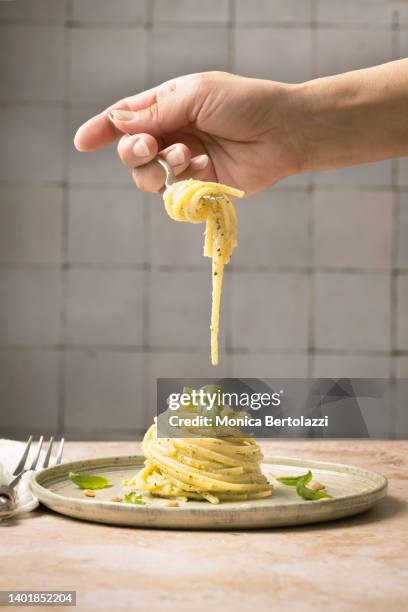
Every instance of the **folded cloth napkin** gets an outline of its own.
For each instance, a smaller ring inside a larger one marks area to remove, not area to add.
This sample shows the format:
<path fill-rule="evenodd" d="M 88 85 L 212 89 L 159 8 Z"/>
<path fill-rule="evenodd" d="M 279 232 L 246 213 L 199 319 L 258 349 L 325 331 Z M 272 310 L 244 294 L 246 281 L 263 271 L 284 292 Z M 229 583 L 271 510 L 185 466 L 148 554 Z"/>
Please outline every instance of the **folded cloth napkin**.
<path fill-rule="evenodd" d="M 25 449 L 26 443 L 4 439 L 0 439 L 0 485 L 8 485 L 14 478 L 12 474 L 20 459 Z M 29 512 L 38 506 L 39 502 L 32 494 L 29 485 L 33 471 L 27 471 L 21 478 L 16 488 L 17 500 L 17 508 L 14 515 L 20 515 Z M 33 459 L 36 451 L 37 444 L 32 444 L 26 465 L 29 465 Z M 42 460 L 46 454 L 42 451 L 38 464 L 42 466 Z"/>

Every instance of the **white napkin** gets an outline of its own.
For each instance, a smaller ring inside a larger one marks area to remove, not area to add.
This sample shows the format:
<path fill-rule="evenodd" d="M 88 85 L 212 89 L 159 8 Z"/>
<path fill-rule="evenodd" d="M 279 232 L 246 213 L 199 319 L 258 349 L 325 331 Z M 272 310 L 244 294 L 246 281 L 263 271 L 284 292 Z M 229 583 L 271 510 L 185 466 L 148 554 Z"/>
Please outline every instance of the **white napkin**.
<path fill-rule="evenodd" d="M 13 479 L 12 474 L 20 459 L 27 443 L 12 440 L 0 439 L 0 485 L 8 485 Z M 16 488 L 17 500 L 17 508 L 13 516 L 23 514 L 31 511 L 39 505 L 38 500 L 32 495 L 29 484 L 33 471 L 27 471 L 21 478 Z M 29 455 L 26 464 L 30 464 L 34 457 L 37 446 L 37 442 L 33 442 L 31 446 Z M 46 454 L 42 451 L 38 464 L 42 466 L 42 460 Z"/>

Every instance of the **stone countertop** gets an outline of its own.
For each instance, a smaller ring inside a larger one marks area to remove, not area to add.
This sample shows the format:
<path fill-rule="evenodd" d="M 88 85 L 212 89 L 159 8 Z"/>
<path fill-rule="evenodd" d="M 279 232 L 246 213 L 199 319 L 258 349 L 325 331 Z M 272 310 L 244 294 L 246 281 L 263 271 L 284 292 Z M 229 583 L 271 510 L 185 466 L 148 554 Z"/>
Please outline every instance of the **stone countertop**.
<path fill-rule="evenodd" d="M 310 458 L 354 464 L 383 473 L 389 480 L 389 495 L 371 510 L 358 516 L 320 525 L 252 531 L 210 532 L 192 532 L 139 529 L 88 523 L 61 516 L 41 507 L 26 517 L 0 525 L 0 544 L 2 559 L 0 590 L 76 590 L 78 610 L 123 610 L 188 612 L 206 610 L 227 610 L 332 611 L 408 611 L 408 441 L 267 441 L 262 445 L 265 454 Z M 102 456 L 125 455 L 139 452 L 138 443 L 72 442 L 66 444 L 64 461 Z"/>

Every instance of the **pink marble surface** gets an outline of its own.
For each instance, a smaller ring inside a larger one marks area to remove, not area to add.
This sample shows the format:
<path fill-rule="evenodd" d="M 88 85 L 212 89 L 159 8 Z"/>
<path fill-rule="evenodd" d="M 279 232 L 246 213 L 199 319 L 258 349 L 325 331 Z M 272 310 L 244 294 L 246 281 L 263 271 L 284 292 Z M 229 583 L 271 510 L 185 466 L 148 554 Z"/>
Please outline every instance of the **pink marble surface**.
<path fill-rule="evenodd" d="M 144 530 L 87 523 L 63 517 L 41 507 L 27 518 L 0 526 L 0 543 L 2 562 L 0 589 L 76 590 L 78 610 L 106 610 L 175 611 L 226 610 L 355 611 L 408 611 L 408 442 L 348 441 L 280 441 L 264 443 L 265 453 L 343 462 L 382 472 L 390 479 L 389 495 L 373 509 L 357 517 L 314 526 L 245 532 L 195 532 Z M 65 460 L 133 453 L 140 449 L 137 443 L 103 443 L 66 443 Z"/>

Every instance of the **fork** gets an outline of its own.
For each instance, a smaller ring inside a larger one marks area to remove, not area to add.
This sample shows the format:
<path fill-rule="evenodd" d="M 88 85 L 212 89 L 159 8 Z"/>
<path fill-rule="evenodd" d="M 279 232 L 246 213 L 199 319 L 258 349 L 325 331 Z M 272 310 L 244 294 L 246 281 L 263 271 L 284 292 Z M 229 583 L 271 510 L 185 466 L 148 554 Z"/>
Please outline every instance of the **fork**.
<path fill-rule="evenodd" d="M 34 457 L 28 467 L 25 467 L 33 439 L 31 434 L 27 441 L 23 454 L 13 473 L 14 479 L 8 485 L 0 486 L 0 519 L 10 518 L 16 509 L 16 495 L 15 488 L 23 474 L 36 469 L 39 462 L 40 455 L 44 440 L 44 436 L 40 437 L 36 448 Z M 41 466 L 37 467 L 46 468 L 49 466 L 54 439 L 52 435 L 49 440 L 47 451 Z M 61 438 L 58 449 L 55 465 L 61 464 L 64 443 L 64 438 Z"/>
<path fill-rule="evenodd" d="M 165 184 L 166 188 L 171 186 L 178 181 L 171 167 L 166 160 L 161 157 L 156 157 L 156 160 L 165 171 L 166 175 Z M 208 200 L 223 200 L 223 196 L 206 195 L 201 198 L 203 199 Z"/>

